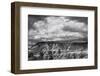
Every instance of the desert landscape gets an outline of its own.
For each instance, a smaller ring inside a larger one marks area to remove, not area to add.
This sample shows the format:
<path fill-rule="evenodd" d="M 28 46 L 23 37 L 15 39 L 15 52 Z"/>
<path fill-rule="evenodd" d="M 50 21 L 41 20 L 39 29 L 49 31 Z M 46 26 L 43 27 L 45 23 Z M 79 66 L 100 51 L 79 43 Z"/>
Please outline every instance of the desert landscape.
<path fill-rule="evenodd" d="M 50 60 L 67 59 L 83 59 L 88 58 L 88 17 L 84 17 L 68 16 L 62 16 L 46 15 L 29 15 L 28 18 L 28 59 L 29 61 L 36 60 Z"/>
<path fill-rule="evenodd" d="M 88 50 L 87 45 L 88 45 L 87 41 L 40 41 L 42 42 L 38 42 L 33 45 L 30 47 L 28 52 L 29 54 L 29 60 L 49 60 L 64 59 L 78 59 L 87 58 L 88 57 L 87 50 Z"/>

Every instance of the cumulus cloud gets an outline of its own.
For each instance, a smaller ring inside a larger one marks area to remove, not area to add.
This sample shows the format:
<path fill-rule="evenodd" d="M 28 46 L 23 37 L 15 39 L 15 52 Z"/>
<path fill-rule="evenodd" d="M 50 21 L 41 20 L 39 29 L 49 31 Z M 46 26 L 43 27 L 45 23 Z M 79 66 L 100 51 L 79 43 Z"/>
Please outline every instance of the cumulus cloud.
<path fill-rule="evenodd" d="M 32 26 L 36 29 L 29 29 L 29 37 L 30 39 L 34 39 L 49 40 L 63 40 L 72 39 L 79 38 L 83 38 L 87 37 L 87 24 L 85 22 L 81 22 L 77 20 L 73 19 L 75 20 L 73 20 L 67 17 L 60 17 L 56 16 L 58 17 L 51 16 L 50 17 L 46 17 L 42 20 L 39 20 L 33 23 L 33 24 Z"/>

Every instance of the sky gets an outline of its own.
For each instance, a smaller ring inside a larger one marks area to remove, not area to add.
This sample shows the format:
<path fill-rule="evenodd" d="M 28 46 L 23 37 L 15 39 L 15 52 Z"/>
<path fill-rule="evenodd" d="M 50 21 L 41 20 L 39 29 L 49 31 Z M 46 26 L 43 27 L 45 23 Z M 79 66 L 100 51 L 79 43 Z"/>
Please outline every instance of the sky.
<path fill-rule="evenodd" d="M 48 16 L 42 15 L 44 16 L 40 15 L 28 15 L 28 38 L 31 39 L 36 40 L 45 41 L 49 40 L 47 41 L 63 40 L 76 39 L 83 38 L 87 38 L 88 32 L 88 18 L 86 17 L 79 17 L 63 16 Z"/>

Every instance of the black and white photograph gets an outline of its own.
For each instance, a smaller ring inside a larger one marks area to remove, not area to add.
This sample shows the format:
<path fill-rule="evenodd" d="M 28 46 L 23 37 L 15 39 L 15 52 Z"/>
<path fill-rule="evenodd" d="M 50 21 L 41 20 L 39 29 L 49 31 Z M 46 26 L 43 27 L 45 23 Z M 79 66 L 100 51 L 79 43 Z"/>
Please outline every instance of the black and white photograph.
<path fill-rule="evenodd" d="M 53 60 L 70 59 L 87 59 L 88 57 L 88 17 L 84 17 L 70 16 L 63 16 L 47 15 L 28 15 L 28 61 L 39 60 Z"/>

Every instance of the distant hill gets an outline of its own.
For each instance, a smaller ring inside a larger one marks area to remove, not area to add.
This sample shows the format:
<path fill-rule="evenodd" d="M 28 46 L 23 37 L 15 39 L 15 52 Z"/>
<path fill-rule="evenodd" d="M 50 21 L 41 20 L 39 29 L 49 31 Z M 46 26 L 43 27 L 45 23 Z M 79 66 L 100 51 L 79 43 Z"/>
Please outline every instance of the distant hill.
<path fill-rule="evenodd" d="M 36 45 L 38 43 L 88 43 L 88 39 L 86 38 L 79 38 L 81 39 L 76 39 L 64 40 L 59 40 L 55 41 L 57 40 L 53 41 L 49 41 L 51 40 L 45 41 L 35 40 L 33 39 L 29 40 L 29 45 L 34 45 L 35 44 Z"/>

